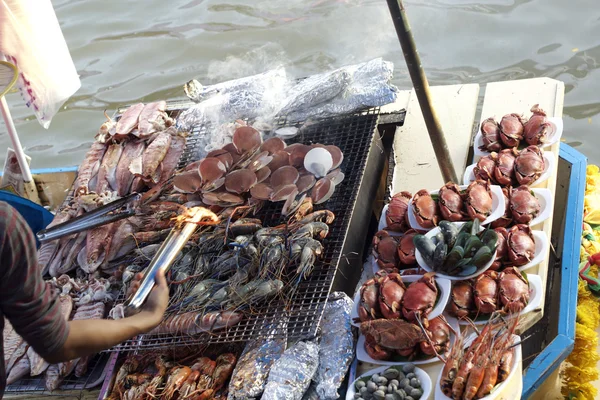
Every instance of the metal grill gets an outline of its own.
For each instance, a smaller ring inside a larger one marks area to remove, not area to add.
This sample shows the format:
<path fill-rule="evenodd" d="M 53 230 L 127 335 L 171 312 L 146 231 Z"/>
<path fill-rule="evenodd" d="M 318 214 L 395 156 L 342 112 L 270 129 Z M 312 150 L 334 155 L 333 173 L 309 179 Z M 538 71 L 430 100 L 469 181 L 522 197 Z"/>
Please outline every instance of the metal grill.
<path fill-rule="evenodd" d="M 107 375 L 109 355 L 102 353 L 93 357 L 88 364 L 88 371 L 86 375 L 80 378 L 75 377 L 74 373 L 72 373 L 64 379 L 58 389 L 62 391 L 77 391 L 71 395 L 78 398 L 81 390 L 93 388 L 101 385 Z M 45 373 L 42 374 L 34 377 L 25 377 L 12 384 L 8 385 L 5 390 L 6 393 L 24 395 L 22 394 L 32 393 L 48 395 L 53 394 L 45 389 Z M 61 393 L 55 395 L 62 397 L 69 397 L 69 394 Z"/>
<path fill-rule="evenodd" d="M 238 324 L 223 331 L 195 336 L 183 335 L 143 335 L 125 342 L 112 351 L 135 351 L 143 349 L 163 348 L 169 346 L 182 346 L 202 344 L 217 344 L 243 342 L 256 338 L 264 325 L 275 322 L 284 316 L 289 317 L 287 334 L 290 340 L 315 336 L 320 322 L 326 300 L 332 285 L 342 254 L 343 247 L 353 213 L 378 121 L 379 109 L 370 109 L 360 113 L 323 120 L 318 123 L 305 128 L 302 134 L 286 142 L 290 144 L 298 142 L 306 144 L 317 143 L 336 145 L 344 152 L 344 160 L 341 167 L 346 179 L 337 187 L 332 197 L 325 203 L 315 207 L 315 209 L 329 209 L 337 216 L 330 228 L 329 236 L 323 242 L 325 251 L 321 260 L 316 263 L 313 271 L 309 277 L 300 283 L 287 302 L 272 301 L 268 304 L 255 308 Z M 257 215 L 263 222 L 263 226 L 274 226 L 284 223 L 286 219 L 281 216 L 282 203 L 268 203 Z M 209 128 L 205 126 L 192 131 L 188 139 L 186 150 L 182 156 L 182 165 L 194 161 L 199 149 L 197 147 L 199 135 L 205 134 Z M 285 118 L 277 121 L 277 126 L 286 126 Z"/>

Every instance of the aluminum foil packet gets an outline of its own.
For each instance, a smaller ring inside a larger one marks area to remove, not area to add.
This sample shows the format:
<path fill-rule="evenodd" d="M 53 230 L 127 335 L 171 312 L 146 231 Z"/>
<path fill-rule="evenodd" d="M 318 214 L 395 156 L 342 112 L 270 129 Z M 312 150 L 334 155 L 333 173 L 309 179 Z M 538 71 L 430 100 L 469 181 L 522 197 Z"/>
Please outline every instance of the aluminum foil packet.
<path fill-rule="evenodd" d="M 261 400 L 301 400 L 308 388 L 317 370 L 319 362 L 319 350 L 318 345 L 313 342 L 307 341 L 301 341 L 286 350 L 282 356 L 273 365 Z"/>
<path fill-rule="evenodd" d="M 325 308 L 321 325 L 321 340 L 319 346 L 319 364 L 315 378 L 316 391 L 320 400 L 331 400 L 338 399 L 338 390 L 343 382 L 354 356 L 354 336 L 351 323 L 351 311 L 354 303 L 344 292 L 332 292 Z"/>
<path fill-rule="evenodd" d="M 269 324 L 264 328 L 267 333 L 259 335 L 264 339 L 253 340 L 249 342 L 244 349 L 237 363 L 232 375 L 229 386 L 228 395 L 228 400 L 237 400 L 258 398 L 263 393 L 267 379 L 273 363 L 279 359 L 285 350 L 287 342 L 287 336 L 277 335 L 282 331 L 287 333 L 287 320 L 277 324 Z"/>
<path fill-rule="evenodd" d="M 316 75 L 305 80 L 310 83 L 320 80 L 321 84 L 308 87 L 306 92 L 295 95 L 293 87 L 291 96 L 296 97 L 295 101 L 288 99 L 284 100 L 284 106 L 277 112 L 277 116 L 285 116 L 288 122 L 303 121 L 313 118 L 319 119 L 352 113 L 367 108 L 381 106 L 391 103 L 396 100 L 398 90 L 391 82 L 394 67 L 393 63 L 384 61 L 381 57 L 361 64 L 343 67 L 328 73 Z M 302 80 L 298 85 L 307 86 Z M 288 107 L 289 103 L 293 103 L 296 107 Z"/>

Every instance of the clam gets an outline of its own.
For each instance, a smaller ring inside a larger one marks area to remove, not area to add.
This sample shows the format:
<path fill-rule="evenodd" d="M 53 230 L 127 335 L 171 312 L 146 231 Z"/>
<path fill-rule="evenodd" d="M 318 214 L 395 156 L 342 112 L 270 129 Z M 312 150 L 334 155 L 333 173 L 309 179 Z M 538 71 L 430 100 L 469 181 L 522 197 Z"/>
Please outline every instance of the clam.
<path fill-rule="evenodd" d="M 219 159 L 215 157 L 208 157 L 202 160 L 198 168 L 199 174 L 203 182 L 208 183 L 212 182 L 222 177 L 227 171 L 225 164 Z"/>
<path fill-rule="evenodd" d="M 225 179 L 225 186 L 228 191 L 233 193 L 240 194 L 248 191 L 257 183 L 257 179 L 256 174 L 252 171 L 245 169 L 234 171 L 228 174 Z"/>
<path fill-rule="evenodd" d="M 273 137 L 263 142 L 263 143 L 260 148 L 261 151 L 267 151 L 270 155 L 274 154 L 279 151 L 281 151 L 286 147 L 286 143 L 281 139 L 277 137 Z"/>
<path fill-rule="evenodd" d="M 335 169 L 339 167 L 343 161 L 344 158 L 343 153 L 340 148 L 334 145 L 327 145 L 329 146 L 325 146 L 325 148 L 331 155 L 333 160 L 333 164 L 331 168 L 331 169 Z"/>
<path fill-rule="evenodd" d="M 271 173 L 270 183 L 272 187 L 275 188 L 286 185 L 290 184 L 294 184 L 298 181 L 299 175 L 298 170 L 291 166 L 284 166 Z"/>
<path fill-rule="evenodd" d="M 285 151 L 283 150 L 275 152 L 272 156 L 273 158 L 271 161 L 268 165 L 271 171 L 274 171 L 278 169 L 283 166 L 289 165 L 289 154 Z"/>
<path fill-rule="evenodd" d="M 331 169 L 333 165 L 333 160 L 332 156 L 330 152 L 324 148 L 314 148 L 308 152 L 304 158 L 304 166 L 306 170 L 310 172 L 318 178 L 324 177 Z"/>
<path fill-rule="evenodd" d="M 334 169 L 327 174 L 326 177 L 332 181 L 336 186 L 340 184 L 345 178 L 345 174 L 339 169 Z"/>
<path fill-rule="evenodd" d="M 327 178 L 322 178 L 318 181 L 317 181 L 311 192 L 311 197 L 314 204 L 320 204 L 328 200 L 333 194 L 335 190 L 335 186 L 332 181 Z"/>
<path fill-rule="evenodd" d="M 202 180 L 200 176 L 197 171 L 193 171 L 184 172 L 175 176 L 173 180 L 173 188 L 177 191 L 183 193 L 193 193 L 197 191 L 201 188 L 202 184 Z"/>
<path fill-rule="evenodd" d="M 250 192 L 251 196 L 257 199 L 264 200 L 270 200 L 273 190 L 270 186 L 264 183 L 258 183 L 250 189 Z"/>
<path fill-rule="evenodd" d="M 238 154 L 243 154 L 249 151 L 257 149 L 262 143 L 261 135 L 259 131 L 249 126 L 243 126 L 236 129 L 233 135 L 233 144 L 237 150 Z"/>
<path fill-rule="evenodd" d="M 295 184 L 286 184 L 288 185 L 281 186 L 274 190 L 272 194 L 270 199 L 272 202 L 276 202 L 280 201 L 287 200 L 287 198 L 291 196 L 295 196 L 298 194 L 298 190 Z"/>
<path fill-rule="evenodd" d="M 311 174 L 307 174 L 299 177 L 298 181 L 296 182 L 296 186 L 297 186 L 300 193 L 304 193 L 311 189 L 312 189 L 316 182 L 316 178 Z"/>
<path fill-rule="evenodd" d="M 271 173 L 271 169 L 268 167 L 264 167 L 255 172 L 257 177 L 257 183 L 260 183 L 264 181 L 270 177 Z"/>

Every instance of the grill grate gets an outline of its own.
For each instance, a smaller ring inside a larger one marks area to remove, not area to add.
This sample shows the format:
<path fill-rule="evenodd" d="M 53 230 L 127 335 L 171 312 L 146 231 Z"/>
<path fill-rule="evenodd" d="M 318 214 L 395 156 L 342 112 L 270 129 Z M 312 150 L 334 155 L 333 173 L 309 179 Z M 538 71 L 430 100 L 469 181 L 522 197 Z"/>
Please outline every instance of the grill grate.
<path fill-rule="evenodd" d="M 289 302 L 273 301 L 261 307 L 257 307 L 238 324 L 225 330 L 214 333 L 191 336 L 187 335 L 143 335 L 123 343 L 111 351 L 133 351 L 171 346 L 185 346 L 201 344 L 218 344 L 242 342 L 257 338 L 261 327 L 274 322 L 285 316 L 289 317 L 287 334 L 290 339 L 297 339 L 315 336 L 317 331 L 327 298 L 340 261 L 343 256 L 342 251 L 356 202 L 379 117 L 379 108 L 374 108 L 355 114 L 326 119 L 305 128 L 301 134 L 286 142 L 290 144 L 298 142 L 308 144 L 314 143 L 331 144 L 338 146 L 344 152 L 344 160 L 341 166 L 346 178 L 336 189 L 335 193 L 326 203 L 316 206 L 315 209 L 329 209 L 337 216 L 330 228 L 329 236 L 323 242 L 325 251 L 321 260 L 316 263 L 313 271 L 309 277 L 298 285 Z M 283 203 L 267 203 L 257 215 L 263 222 L 263 226 L 276 226 L 286 221 L 280 214 Z M 186 150 L 182 156 L 181 163 L 186 164 L 195 160 L 198 153 L 199 137 L 208 131 L 208 126 L 192 131 L 188 139 Z M 285 126 L 286 122 L 284 118 L 276 122 L 278 126 Z"/>
<path fill-rule="evenodd" d="M 79 398 L 79 391 L 92 388 L 101 385 L 106 375 L 107 371 L 109 355 L 102 353 L 93 357 L 88 364 L 88 371 L 86 375 L 80 378 L 75 377 L 74 373 L 71 373 L 61 384 L 58 389 L 61 391 L 78 391 L 71 396 Z M 6 386 L 5 393 L 24 395 L 22 394 L 32 393 L 48 395 L 53 394 L 45 389 L 45 372 L 37 376 L 23 378 L 12 384 Z M 63 397 L 69 397 L 68 394 L 61 393 L 55 395 Z"/>

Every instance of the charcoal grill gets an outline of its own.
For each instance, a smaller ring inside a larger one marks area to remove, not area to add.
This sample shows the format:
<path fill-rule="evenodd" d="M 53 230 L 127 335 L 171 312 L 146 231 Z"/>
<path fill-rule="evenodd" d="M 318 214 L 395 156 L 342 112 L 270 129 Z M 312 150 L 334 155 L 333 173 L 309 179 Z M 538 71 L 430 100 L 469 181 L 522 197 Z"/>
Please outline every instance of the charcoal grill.
<path fill-rule="evenodd" d="M 121 352 L 163 348 L 169 346 L 205 345 L 243 342 L 258 338 L 261 326 L 276 322 L 284 316 L 289 317 L 287 332 L 280 332 L 292 340 L 316 336 L 317 331 L 327 298 L 341 263 L 349 266 L 349 253 L 356 252 L 353 238 L 347 240 L 349 229 L 353 228 L 352 235 L 362 244 L 366 235 L 365 224 L 354 217 L 358 198 L 371 196 L 365 193 L 365 181 L 377 181 L 378 177 L 374 175 L 365 180 L 365 171 L 375 174 L 378 168 L 366 168 L 375 153 L 381 152 L 379 146 L 374 145 L 379 114 L 379 108 L 373 108 L 354 114 L 326 119 L 308 127 L 297 137 L 287 140 L 288 144 L 299 142 L 307 144 L 316 143 L 337 145 L 344 152 L 344 160 L 341 166 L 345 179 L 328 202 L 314 207 L 318 209 L 328 208 L 337 216 L 330 228 L 330 234 L 323 242 L 325 251 L 322 259 L 316 263 L 311 275 L 300 283 L 288 302 L 284 304 L 273 301 L 261 307 L 255 308 L 238 324 L 223 331 L 192 336 L 186 335 L 143 335 L 125 342 L 111 350 Z M 193 128 L 188 138 L 186 149 L 181 158 L 180 167 L 196 160 L 200 144 L 198 138 L 210 131 L 210 125 Z M 257 215 L 263 222 L 263 226 L 275 226 L 286 222 L 286 218 L 281 216 L 281 203 L 267 203 Z M 168 110 L 172 116 L 178 115 L 182 108 L 190 107 L 188 102 L 168 103 Z M 286 119 L 276 121 L 277 127 L 286 126 Z M 370 215 L 370 207 L 356 214 Z M 355 258 L 360 258 L 360 253 L 354 253 Z M 352 275 L 351 270 L 344 273 Z"/>
<path fill-rule="evenodd" d="M 81 390 L 94 388 L 102 384 L 106 376 L 108 370 L 108 366 L 107 362 L 110 355 L 105 353 L 101 353 L 93 357 L 88 364 L 88 371 L 86 375 L 80 378 L 75 377 L 74 372 L 65 378 L 58 389 L 62 392 L 55 395 L 61 397 L 72 397 L 79 398 Z M 45 389 L 45 372 L 35 377 L 25 377 L 10 385 L 6 385 L 5 393 L 18 395 L 35 394 L 51 395 L 53 394 Z M 71 395 L 66 392 L 73 391 Z"/>

